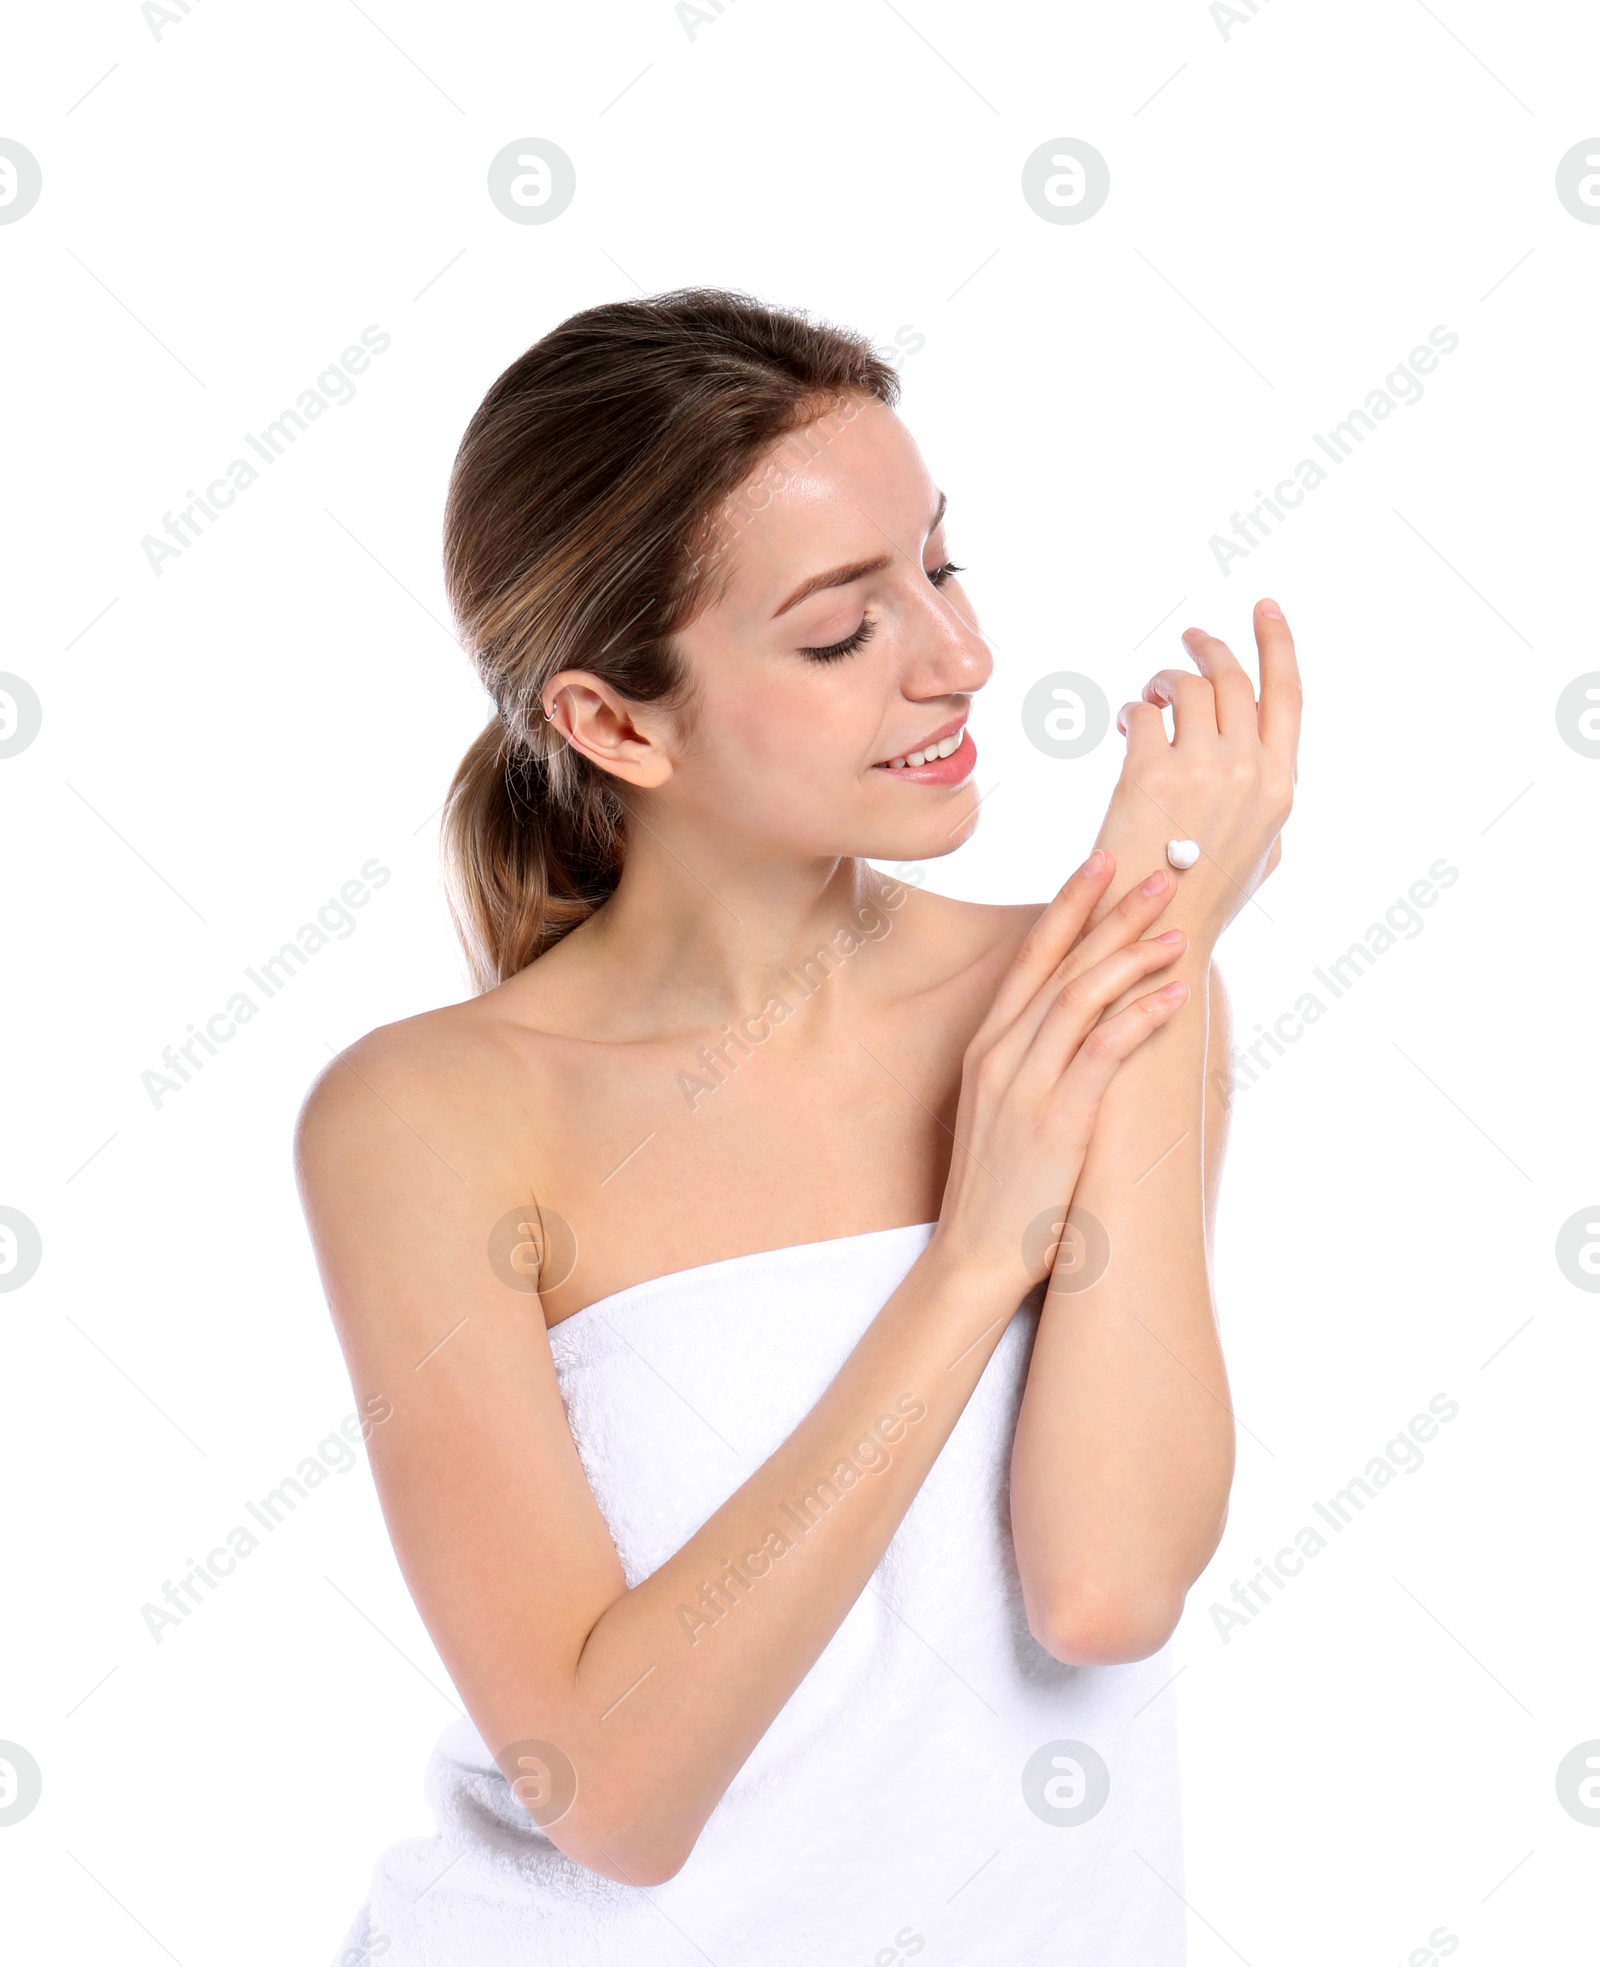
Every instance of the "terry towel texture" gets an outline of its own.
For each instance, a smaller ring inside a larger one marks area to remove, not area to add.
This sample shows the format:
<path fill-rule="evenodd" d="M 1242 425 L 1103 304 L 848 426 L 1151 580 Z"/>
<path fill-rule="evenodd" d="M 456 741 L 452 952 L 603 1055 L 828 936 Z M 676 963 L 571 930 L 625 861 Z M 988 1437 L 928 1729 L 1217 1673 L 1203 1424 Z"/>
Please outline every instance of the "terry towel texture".
<path fill-rule="evenodd" d="M 966 1409 L 861 1597 L 725 1793 L 681 1873 L 659 1888 L 622 1887 L 567 1860 L 527 1817 L 470 1721 L 452 1723 L 433 1752 L 425 1783 L 438 1834 L 399 1843 L 384 1855 L 335 1967 L 621 1967 L 844 1967 L 915 1960 L 966 1967 L 1180 1967 L 1185 1955 L 1179 1788 L 1169 1649 L 1131 1665 L 1072 1669 L 1052 1660 L 1028 1633 L 1009 1533 L 1006 1468 L 1041 1301 L 1036 1292 L 1009 1326 Z M 631 1587 L 664 1563 L 800 1422 L 927 1243 L 933 1226 L 917 1225 L 741 1257 L 670 1275 L 599 1301 L 550 1334 L 571 1431 Z M 798 1545 L 807 1519 L 848 1501 L 846 1470 L 774 1524 Z M 893 1427 L 854 1457 L 863 1482 Z M 685 1614 L 683 1644 L 705 1644 L 712 1628 Z M 753 1615 L 722 1593 L 723 1619 Z"/>

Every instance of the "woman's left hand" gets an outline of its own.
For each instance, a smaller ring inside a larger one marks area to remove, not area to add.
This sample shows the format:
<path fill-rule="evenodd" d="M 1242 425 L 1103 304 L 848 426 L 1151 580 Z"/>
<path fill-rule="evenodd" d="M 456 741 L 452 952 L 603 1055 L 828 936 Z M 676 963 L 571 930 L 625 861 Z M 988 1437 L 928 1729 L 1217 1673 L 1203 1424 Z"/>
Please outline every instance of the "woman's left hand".
<path fill-rule="evenodd" d="M 1281 853 L 1280 833 L 1292 807 L 1301 712 L 1301 685 L 1292 635 L 1275 603 L 1263 599 L 1253 615 L 1262 678 L 1259 703 L 1250 677 L 1223 641 L 1196 628 L 1185 631 L 1184 643 L 1201 674 L 1161 670 L 1146 685 L 1140 702 L 1125 705 L 1116 720 L 1127 739 L 1127 759 L 1096 843 L 1132 874 L 1165 861 L 1167 841 L 1181 839 L 1197 842 L 1201 859 L 1182 874 L 1169 914 L 1201 945 L 1213 941 L 1276 865 Z M 1117 884 L 1098 902 L 1090 926 L 1114 906 L 1124 884 Z M 1172 706 L 1175 736 L 1167 740 L 1161 707 Z"/>

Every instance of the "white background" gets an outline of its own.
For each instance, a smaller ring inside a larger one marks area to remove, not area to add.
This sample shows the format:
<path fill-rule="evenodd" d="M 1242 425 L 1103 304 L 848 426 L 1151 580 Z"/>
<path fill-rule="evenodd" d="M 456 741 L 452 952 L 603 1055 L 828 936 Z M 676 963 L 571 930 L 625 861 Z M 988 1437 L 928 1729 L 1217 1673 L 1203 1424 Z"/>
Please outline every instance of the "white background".
<path fill-rule="evenodd" d="M 696 282 L 735 286 L 907 342 L 903 411 L 951 502 L 951 545 L 999 659 L 975 718 L 987 822 L 932 882 L 976 899 L 1042 900 L 1089 845 L 1117 766 L 1118 739 L 1069 764 L 1028 744 L 1018 707 L 1040 675 L 1072 669 L 1126 701 L 1198 621 L 1245 649 L 1252 601 L 1276 595 L 1297 631 L 1308 692 L 1301 789 L 1281 869 L 1223 946 L 1243 1036 L 1275 1018 L 1441 856 L 1460 872 L 1424 918 L 1237 1100 L 1216 1279 L 1242 1432 L 1231 1524 L 1177 1636 L 1194 1962 L 1390 1967 L 1448 1927 L 1460 1964 L 1580 1958 L 1600 1839 L 1557 1801 L 1557 1763 L 1600 1732 L 1593 1535 L 1599 1302 L 1557 1268 L 1557 1230 L 1596 1201 L 1593 821 L 1600 766 L 1561 740 L 1556 697 L 1600 661 L 1594 618 L 1596 301 L 1600 235 L 1556 199 L 1557 160 L 1599 128 L 1600 22 L 1582 7 L 1273 0 L 1225 31 L 1198 0 L 1113 9 L 738 0 L 691 31 L 668 0 L 563 8 L 334 0 L 288 10 L 206 0 L 155 31 L 132 0 L 12 18 L 0 128 L 41 160 L 42 200 L 0 236 L 6 292 L 6 657 L 44 702 L 41 737 L 0 767 L 12 960 L 0 1200 L 39 1226 L 43 1265 L 0 1305 L 6 1535 L 0 1728 L 43 1768 L 40 1805 L 0 1834 L 8 1959 L 278 1967 L 330 1957 L 384 1844 L 427 1825 L 419 1774 L 454 1699 L 392 1560 L 364 1464 L 331 1479 L 159 1645 L 140 1614 L 353 1408 L 292 1188 L 289 1134 L 301 1096 L 332 1051 L 373 1026 L 467 994 L 436 878 L 436 809 L 486 703 L 446 624 L 437 550 L 446 471 L 470 411 L 509 360 L 577 307 Z M 155 1107 L 140 1078 L 374 856 L 391 881 L 193 1082 Z M 1442 323 L 1460 347 L 1263 546 L 1221 573 L 1208 544 Z M 140 546 L 372 323 L 393 340 L 358 383 L 192 547 L 154 574 Z M 1441 1392 L 1460 1414 L 1267 1609 L 1223 1640 L 1211 1611 Z M 549 225 L 512 224 L 485 194 L 491 156 L 533 135 L 571 154 L 578 195 Z M 1023 159 L 1067 135 L 1105 154 L 1111 197 L 1088 223 L 1045 224 L 1020 195 Z"/>

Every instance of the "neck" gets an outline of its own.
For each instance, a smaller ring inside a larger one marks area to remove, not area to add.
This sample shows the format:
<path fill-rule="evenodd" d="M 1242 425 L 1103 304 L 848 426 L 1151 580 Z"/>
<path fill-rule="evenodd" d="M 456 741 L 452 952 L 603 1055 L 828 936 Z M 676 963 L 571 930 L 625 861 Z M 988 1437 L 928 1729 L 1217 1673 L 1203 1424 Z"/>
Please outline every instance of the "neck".
<path fill-rule="evenodd" d="M 649 1027 L 717 1026 L 756 1011 L 774 994 L 789 999 L 818 997 L 818 1010 L 842 1011 L 875 976 L 873 945 L 885 938 L 893 918 L 885 902 L 905 893 L 858 858 L 776 858 L 736 839 L 721 843 L 665 837 L 650 820 L 630 819 L 628 854 L 619 887 L 602 909 L 569 938 L 568 963 L 582 962 L 584 990 L 596 986 L 608 1020 Z"/>

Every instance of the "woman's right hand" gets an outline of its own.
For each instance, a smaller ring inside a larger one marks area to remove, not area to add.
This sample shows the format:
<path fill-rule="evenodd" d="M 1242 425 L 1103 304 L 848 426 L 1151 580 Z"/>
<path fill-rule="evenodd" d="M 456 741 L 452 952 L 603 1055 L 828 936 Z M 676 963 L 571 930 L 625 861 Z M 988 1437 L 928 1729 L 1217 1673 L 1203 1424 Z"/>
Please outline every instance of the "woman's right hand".
<path fill-rule="evenodd" d="M 951 1167 L 929 1256 L 1017 1283 L 1017 1302 L 1049 1273 L 1056 1249 L 1047 1225 L 1066 1211 L 1081 1171 L 1102 1097 L 1122 1062 L 1182 1008 L 1191 991 L 1179 980 L 1135 999 L 1109 1018 L 1102 1015 L 1131 987 L 1179 959 L 1189 940 L 1180 929 L 1145 937 L 1175 892 L 1175 877 L 1162 867 L 1133 889 L 1087 934 L 1084 927 L 1116 873 L 1112 856 L 1098 848 L 1067 882 L 1026 936 L 986 1018 L 965 1051 Z"/>

